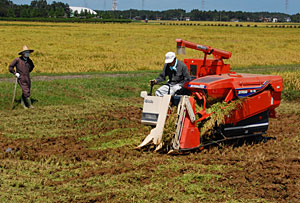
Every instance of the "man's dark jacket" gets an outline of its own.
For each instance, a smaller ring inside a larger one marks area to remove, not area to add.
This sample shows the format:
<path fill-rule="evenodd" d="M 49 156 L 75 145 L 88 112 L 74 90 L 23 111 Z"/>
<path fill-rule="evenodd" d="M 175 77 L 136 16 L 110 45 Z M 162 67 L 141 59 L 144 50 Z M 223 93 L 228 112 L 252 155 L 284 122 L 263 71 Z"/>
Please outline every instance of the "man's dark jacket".
<path fill-rule="evenodd" d="M 22 89 L 23 95 L 25 98 L 30 96 L 30 90 L 31 86 L 30 73 L 34 68 L 34 65 L 31 59 L 29 58 L 28 57 L 26 61 L 21 55 L 21 57 L 14 59 L 10 65 L 9 66 L 9 71 L 14 74 L 17 72 L 18 73 L 20 73 L 20 77 L 18 80 L 18 82 L 20 86 Z M 16 72 L 15 69 L 14 69 L 16 66 Z"/>
<path fill-rule="evenodd" d="M 171 70 L 169 64 L 164 64 L 164 67 L 162 72 L 158 77 L 156 80 L 158 84 L 159 83 L 166 80 L 166 76 L 168 76 L 169 80 L 168 83 L 172 85 L 179 84 L 183 86 L 185 82 L 190 81 L 190 78 L 188 69 L 186 65 L 182 62 L 178 60 L 176 68 L 176 72 L 175 70 Z"/>

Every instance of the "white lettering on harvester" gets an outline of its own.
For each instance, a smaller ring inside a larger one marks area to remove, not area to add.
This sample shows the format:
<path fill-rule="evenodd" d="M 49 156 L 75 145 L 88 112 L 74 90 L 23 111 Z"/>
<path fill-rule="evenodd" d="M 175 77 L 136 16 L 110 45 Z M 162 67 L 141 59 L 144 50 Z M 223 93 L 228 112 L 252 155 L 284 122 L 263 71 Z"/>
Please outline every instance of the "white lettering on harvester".
<path fill-rule="evenodd" d="M 204 85 L 191 85 L 188 87 L 195 88 L 200 88 L 205 89 L 207 87 Z"/>
<path fill-rule="evenodd" d="M 153 103 L 153 100 L 145 99 L 145 103 Z"/>
<path fill-rule="evenodd" d="M 243 91 L 238 91 L 238 94 L 247 94 L 249 92 L 246 90 L 241 90 Z"/>

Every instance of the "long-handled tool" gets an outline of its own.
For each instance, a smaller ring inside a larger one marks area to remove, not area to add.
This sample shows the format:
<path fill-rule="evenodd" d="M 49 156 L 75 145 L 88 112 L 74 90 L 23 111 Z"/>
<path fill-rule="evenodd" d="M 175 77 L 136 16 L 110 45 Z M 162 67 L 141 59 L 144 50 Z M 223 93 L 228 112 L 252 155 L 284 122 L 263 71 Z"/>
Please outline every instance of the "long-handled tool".
<path fill-rule="evenodd" d="M 13 109 L 14 105 L 15 98 L 16 94 L 16 90 L 17 86 L 18 78 L 16 77 L 14 88 L 13 96 L 11 105 L 11 109 Z"/>

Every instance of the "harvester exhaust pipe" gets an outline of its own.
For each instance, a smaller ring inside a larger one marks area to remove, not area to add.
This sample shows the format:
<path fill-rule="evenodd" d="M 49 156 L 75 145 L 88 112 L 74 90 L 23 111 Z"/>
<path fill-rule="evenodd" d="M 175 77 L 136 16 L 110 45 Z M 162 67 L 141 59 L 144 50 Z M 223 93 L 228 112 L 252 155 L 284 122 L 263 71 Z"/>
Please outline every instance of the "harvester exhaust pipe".
<path fill-rule="evenodd" d="M 180 55 L 180 54 L 185 55 L 185 47 L 181 39 L 178 39 L 176 40 L 177 44 L 177 54 Z"/>
<path fill-rule="evenodd" d="M 177 54 L 180 55 L 185 55 L 185 47 L 177 46 Z"/>

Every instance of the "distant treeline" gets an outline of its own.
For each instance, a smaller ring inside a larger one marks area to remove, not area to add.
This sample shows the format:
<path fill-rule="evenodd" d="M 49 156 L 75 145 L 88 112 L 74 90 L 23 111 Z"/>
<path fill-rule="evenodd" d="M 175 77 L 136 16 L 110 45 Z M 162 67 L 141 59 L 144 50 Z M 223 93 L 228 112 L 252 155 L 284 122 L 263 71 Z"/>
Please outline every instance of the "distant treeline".
<path fill-rule="evenodd" d="M 133 21 L 129 19 L 109 19 L 91 18 L 49 18 L 37 17 L 31 18 L 13 17 L 0 17 L 0 21 L 21 21 L 40 22 L 56 22 L 75 23 L 129 23 Z"/>
<path fill-rule="evenodd" d="M 157 20 L 180 20 L 203 21 L 244 21 L 253 22 L 270 21 L 276 18 L 276 21 L 281 22 L 285 22 L 289 21 L 294 22 L 300 22 L 300 13 L 292 15 L 281 13 L 258 12 L 226 11 L 202 11 L 197 9 L 187 12 L 182 9 L 174 9 L 163 11 L 159 11 L 137 10 L 133 9 L 122 11 L 104 11 L 96 10 L 97 15 L 93 15 L 85 10 L 82 13 L 72 12 L 68 4 L 54 1 L 49 5 L 46 0 L 33 0 L 30 5 L 17 5 L 9 0 L 0 0 L 0 17 L 8 17 L 13 19 L 18 18 L 82 18 L 89 19 L 93 18 L 108 19 L 116 19 Z"/>
<path fill-rule="evenodd" d="M 68 4 L 53 1 L 53 3 L 48 5 L 46 0 L 33 0 L 30 5 L 17 5 L 12 2 L 13 1 L 7 0 L 0 0 L 0 17 L 20 17 L 24 18 L 37 17 L 70 17 L 71 13 L 71 11 Z"/>
<path fill-rule="evenodd" d="M 282 13 L 258 12 L 226 11 L 216 11 L 218 10 L 210 11 L 203 11 L 195 9 L 190 12 L 186 12 L 185 10 L 181 9 L 175 9 L 163 11 L 156 11 L 138 10 L 130 9 L 132 10 L 118 11 L 97 11 L 98 14 L 103 17 L 114 18 L 122 18 L 129 19 L 146 20 L 144 19 L 153 20 L 176 20 L 182 21 L 186 20 L 197 21 L 229 21 L 252 22 L 261 22 L 268 21 L 272 20 L 276 18 L 278 22 L 285 22 L 289 21 L 296 22 L 300 22 L 300 13 L 293 15 L 286 14 Z"/>

